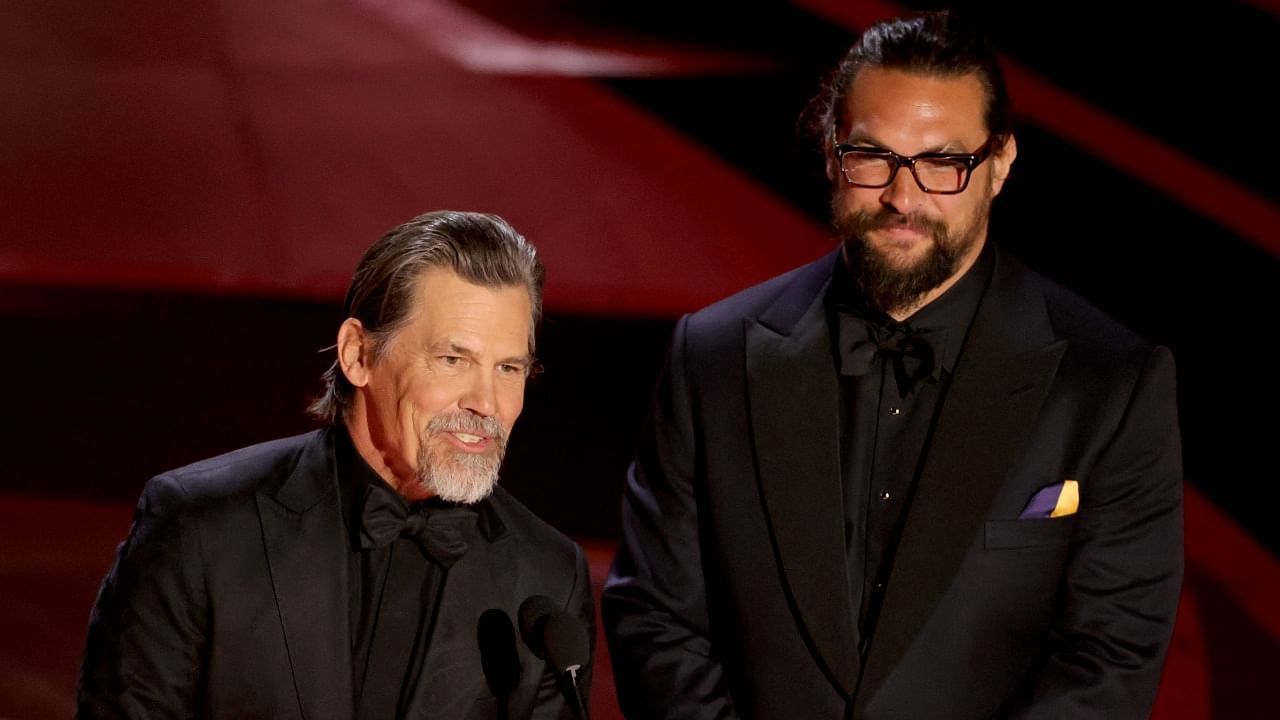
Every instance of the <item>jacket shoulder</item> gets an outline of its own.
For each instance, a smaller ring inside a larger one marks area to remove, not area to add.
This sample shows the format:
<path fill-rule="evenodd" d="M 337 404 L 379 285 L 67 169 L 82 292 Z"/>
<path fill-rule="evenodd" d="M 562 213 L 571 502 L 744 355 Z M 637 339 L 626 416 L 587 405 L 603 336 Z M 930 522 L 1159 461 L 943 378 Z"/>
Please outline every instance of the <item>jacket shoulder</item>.
<path fill-rule="evenodd" d="M 836 252 L 832 251 L 809 263 L 795 268 L 731 295 L 707 306 L 689 315 L 690 326 L 712 328 L 728 325 L 739 329 L 744 318 L 757 318 L 781 303 L 794 303 L 797 314 L 804 311 L 825 288 L 829 281 Z"/>
<path fill-rule="evenodd" d="M 1036 304 L 1040 305 L 1052 339 L 1067 342 L 1060 370 L 1064 377 L 1071 377 L 1100 393 L 1104 387 L 1112 387 L 1123 393 L 1132 390 L 1143 376 L 1154 367 L 1161 372 L 1172 371 L 1172 356 L 1167 347 L 1158 346 L 1140 335 L 1079 294 L 1005 256 L 1001 258 L 1004 269 L 1005 286 L 1016 288 L 1015 295 L 1024 299 L 1035 298 Z M 1023 304 L 1018 306 L 1025 310 L 1031 306 Z"/>
<path fill-rule="evenodd" d="M 1027 281 L 1035 284 L 1044 298 L 1046 311 L 1055 334 L 1069 341 L 1075 350 L 1109 357 L 1128 356 L 1146 357 L 1155 349 L 1154 344 L 1147 340 L 1093 303 L 1074 291 L 1024 266 L 1019 266 Z"/>
<path fill-rule="evenodd" d="M 576 557 L 580 549 L 576 542 L 541 518 L 502 487 L 498 486 L 486 501 L 494 513 L 501 521 L 507 530 L 519 536 L 522 544 L 535 551 L 561 554 L 571 559 Z"/>
<path fill-rule="evenodd" d="M 822 257 L 735 293 L 686 316 L 686 333 L 693 338 L 741 337 L 743 320 L 755 319 L 785 333 L 826 290 L 838 251 L 832 251 Z"/>
<path fill-rule="evenodd" d="M 197 501 L 251 495 L 268 484 L 286 478 L 296 466 L 304 451 L 313 444 L 324 442 L 324 430 L 318 430 L 290 437 L 282 438 L 247 446 L 161 473 L 148 483 L 149 487 L 162 483 L 174 485 L 190 500 Z"/>

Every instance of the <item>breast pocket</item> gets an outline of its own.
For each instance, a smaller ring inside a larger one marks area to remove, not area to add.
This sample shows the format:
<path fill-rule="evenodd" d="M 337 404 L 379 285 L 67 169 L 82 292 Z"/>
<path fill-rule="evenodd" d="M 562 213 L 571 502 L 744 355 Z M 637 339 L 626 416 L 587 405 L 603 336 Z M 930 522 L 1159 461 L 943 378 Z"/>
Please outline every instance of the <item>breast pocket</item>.
<path fill-rule="evenodd" d="M 1055 518 L 1047 518 L 1004 520 L 990 520 L 985 523 L 985 548 L 989 550 L 1005 550 L 1060 546 L 1069 543 L 1075 523 L 1075 515 Z"/>

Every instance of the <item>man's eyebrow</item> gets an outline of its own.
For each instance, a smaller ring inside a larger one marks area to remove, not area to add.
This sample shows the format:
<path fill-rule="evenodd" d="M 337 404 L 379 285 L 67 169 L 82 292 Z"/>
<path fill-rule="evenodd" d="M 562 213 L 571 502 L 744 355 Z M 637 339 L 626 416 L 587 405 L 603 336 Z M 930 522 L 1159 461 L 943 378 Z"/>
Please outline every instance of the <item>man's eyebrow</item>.
<path fill-rule="evenodd" d="M 921 154 L 927 153 L 944 154 L 972 154 L 973 150 L 965 149 L 965 143 L 959 140 L 953 140 L 931 149 L 923 151 Z"/>
<path fill-rule="evenodd" d="M 868 134 L 862 133 L 857 134 L 850 134 L 843 140 L 843 144 L 858 145 L 865 145 L 874 147 L 880 149 L 886 149 L 884 144 L 876 138 Z"/>
<path fill-rule="evenodd" d="M 433 353 L 445 352 L 464 357 L 470 360 L 475 360 L 478 356 L 476 352 L 466 346 L 454 341 L 445 340 L 432 344 L 429 349 Z M 516 364 L 524 366 L 531 366 L 534 360 L 532 354 L 527 353 L 500 359 L 496 364 Z"/>
<path fill-rule="evenodd" d="M 457 355 L 466 357 L 470 359 L 475 357 L 475 352 L 469 348 L 455 341 L 443 340 L 430 344 L 428 349 L 433 353 L 446 352 Z"/>
<path fill-rule="evenodd" d="M 971 151 L 963 149 L 963 143 L 958 140 L 950 140 L 944 143 L 922 150 L 914 155 L 929 154 L 970 154 Z M 876 138 L 868 134 L 849 135 L 843 143 L 856 146 L 867 146 L 874 149 L 891 151 L 901 155 Z"/>
<path fill-rule="evenodd" d="M 513 364 L 527 367 L 532 365 L 533 361 L 533 356 L 527 353 L 525 354 L 502 359 L 498 361 L 498 364 Z"/>

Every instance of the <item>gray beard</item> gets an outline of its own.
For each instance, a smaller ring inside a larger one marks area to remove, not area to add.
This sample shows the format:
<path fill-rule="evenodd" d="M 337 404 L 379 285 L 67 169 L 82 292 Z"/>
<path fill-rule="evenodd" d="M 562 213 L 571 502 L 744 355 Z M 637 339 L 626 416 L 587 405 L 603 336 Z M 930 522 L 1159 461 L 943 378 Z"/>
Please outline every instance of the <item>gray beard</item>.
<path fill-rule="evenodd" d="M 481 418 L 466 412 L 457 412 L 438 416 L 430 422 L 419 446 L 418 469 L 418 481 L 436 496 L 445 501 L 467 504 L 479 502 L 490 495 L 498 482 L 498 472 L 506 451 L 507 433 L 494 417 Z M 478 454 L 449 449 L 435 449 L 430 441 L 434 436 L 444 432 L 463 432 L 489 436 L 494 444 L 491 451 Z"/>

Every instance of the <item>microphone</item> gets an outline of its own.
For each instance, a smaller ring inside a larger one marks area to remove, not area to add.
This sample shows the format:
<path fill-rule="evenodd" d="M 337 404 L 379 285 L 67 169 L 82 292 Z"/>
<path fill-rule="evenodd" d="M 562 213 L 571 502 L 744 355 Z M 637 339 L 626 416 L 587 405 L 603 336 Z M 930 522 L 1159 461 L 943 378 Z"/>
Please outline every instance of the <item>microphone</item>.
<path fill-rule="evenodd" d="M 526 644 L 537 657 L 546 661 L 558 678 L 567 679 L 567 684 L 562 684 L 562 690 L 577 717 L 587 719 L 587 705 L 582 699 L 578 682 L 578 674 L 590 660 L 590 642 L 586 630 L 573 615 L 559 607 L 548 597 L 541 595 L 532 595 L 523 602 L 518 613 L 521 636 Z"/>
<path fill-rule="evenodd" d="M 543 635 L 546 620 L 560 608 L 549 597 L 542 595 L 532 595 L 523 602 L 518 611 L 518 618 L 521 636 L 525 643 L 536 656 L 541 659 L 546 659 L 545 646 Z"/>
<path fill-rule="evenodd" d="M 487 684 L 499 703 L 498 717 L 503 720 L 508 717 L 509 697 L 518 684 L 520 669 L 514 628 L 508 614 L 501 609 L 491 608 L 480 615 L 477 628 L 477 640 L 480 651 L 482 668 Z"/>

